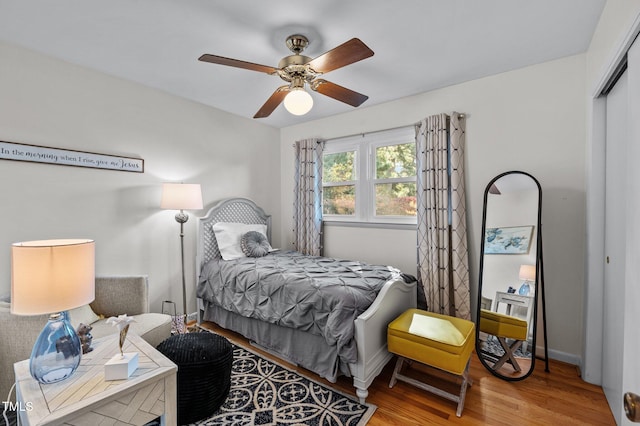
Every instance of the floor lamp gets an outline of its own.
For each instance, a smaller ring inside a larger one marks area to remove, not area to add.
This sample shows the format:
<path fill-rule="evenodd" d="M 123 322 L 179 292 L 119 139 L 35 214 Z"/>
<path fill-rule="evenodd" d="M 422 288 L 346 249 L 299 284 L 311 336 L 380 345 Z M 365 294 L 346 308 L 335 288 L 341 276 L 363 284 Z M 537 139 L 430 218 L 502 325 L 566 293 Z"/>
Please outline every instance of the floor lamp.
<path fill-rule="evenodd" d="M 190 209 L 194 209 L 198 210 L 203 208 L 202 194 L 200 184 L 168 183 L 163 183 L 162 192 L 161 209 L 181 210 L 175 215 L 175 219 L 180 225 L 181 260 L 182 274 L 183 307 L 185 330 L 186 331 L 187 316 L 186 287 L 184 260 L 184 223 L 188 221 L 189 215 L 182 210 Z"/>

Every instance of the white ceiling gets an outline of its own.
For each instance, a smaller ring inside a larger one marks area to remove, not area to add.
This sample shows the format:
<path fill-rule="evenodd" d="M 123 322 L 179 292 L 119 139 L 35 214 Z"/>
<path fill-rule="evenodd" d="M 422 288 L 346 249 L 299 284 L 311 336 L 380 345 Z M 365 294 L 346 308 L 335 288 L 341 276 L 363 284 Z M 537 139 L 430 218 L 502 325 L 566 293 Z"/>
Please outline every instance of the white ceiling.
<path fill-rule="evenodd" d="M 304 33 L 311 42 L 304 54 L 315 57 L 354 37 L 358 37 L 376 53 L 372 57 L 327 74 L 323 78 L 369 96 L 361 108 L 466 81 L 586 51 L 606 0 L 323 0 L 314 2 L 278 0 L 0 0 L 0 40 L 19 45 L 76 64 L 152 87 L 242 116 L 251 118 L 278 86 L 285 84 L 277 77 L 257 72 L 196 61 L 203 52 L 276 67 L 281 58 L 290 54 L 284 42 L 289 34 Z M 349 111 L 352 107 L 312 91 L 315 107 L 305 117 L 292 116 L 280 105 L 270 117 L 258 120 L 270 126 L 281 127 Z"/>

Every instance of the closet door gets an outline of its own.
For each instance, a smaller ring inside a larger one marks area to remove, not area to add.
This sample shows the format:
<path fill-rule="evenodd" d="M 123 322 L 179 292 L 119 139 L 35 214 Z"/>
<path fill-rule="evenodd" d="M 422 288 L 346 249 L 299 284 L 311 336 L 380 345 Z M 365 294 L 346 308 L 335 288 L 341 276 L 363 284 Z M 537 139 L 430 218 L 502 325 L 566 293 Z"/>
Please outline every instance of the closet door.
<path fill-rule="evenodd" d="M 622 370 L 624 355 L 621 349 L 624 344 L 624 302 L 626 255 L 626 188 L 627 172 L 626 161 L 627 139 L 627 72 L 625 72 L 607 96 L 606 151 L 605 218 L 605 272 L 603 352 L 602 386 L 617 423 L 620 424 L 622 412 Z"/>
<path fill-rule="evenodd" d="M 618 425 L 632 424 L 626 417 L 623 404 L 623 396 L 626 391 L 640 394 L 640 371 L 637 360 L 640 352 L 640 334 L 638 330 L 640 319 L 640 126 L 640 43 L 635 43 L 628 52 L 628 68 L 607 96 L 607 112 L 605 226 L 605 264 L 602 386 Z"/>
<path fill-rule="evenodd" d="M 623 393 L 630 392 L 640 395 L 640 368 L 638 364 L 640 353 L 640 334 L 639 330 L 640 320 L 640 42 L 636 41 L 628 53 L 628 111 L 627 118 L 628 122 L 627 147 L 627 215 L 626 264 L 624 302 L 624 338 L 623 383 L 622 387 Z M 625 418 L 622 424 L 632 424 Z"/>

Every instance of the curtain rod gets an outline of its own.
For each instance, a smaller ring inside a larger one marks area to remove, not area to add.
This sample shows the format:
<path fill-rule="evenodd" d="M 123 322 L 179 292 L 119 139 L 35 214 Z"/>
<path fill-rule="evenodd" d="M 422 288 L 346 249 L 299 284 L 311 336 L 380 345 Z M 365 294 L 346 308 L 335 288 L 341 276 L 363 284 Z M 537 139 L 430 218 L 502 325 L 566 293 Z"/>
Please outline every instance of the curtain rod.
<path fill-rule="evenodd" d="M 366 132 L 361 132 L 353 134 L 339 136 L 331 138 L 325 139 L 320 138 L 319 143 L 323 141 L 329 141 L 337 139 L 347 138 L 357 136 L 371 134 L 388 131 L 395 130 L 412 127 L 420 124 L 420 122 L 416 122 L 411 124 L 389 128 L 377 130 Z M 465 114 L 459 112 L 458 117 L 461 118 L 465 118 Z M 291 145 L 295 147 L 295 143 Z"/>
<path fill-rule="evenodd" d="M 355 134 L 337 136 L 332 138 L 326 139 L 326 141 L 330 141 L 332 140 L 352 137 L 357 136 L 363 136 L 365 135 L 378 133 L 382 132 L 395 130 L 409 128 L 418 124 L 420 123 L 414 123 L 412 124 L 404 125 L 391 128 L 381 129 L 372 131 L 355 133 Z"/>
<path fill-rule="evenodd" d="M 333 138 L 325 139 L 325 141 L 329 141 L 337 139 L 347 138 L 357 136 L 371 134 L 388 131 L 395 130 L 412 127 L 420 124 L 420 122 L 416 122 L 410 124 L 396 127 L 377 130 L 366 132 L 361 132 L 353 134 L 334 137 Z M 465 114 L 462 113 L 458 114 L 458 118 L 465 118 Z"/>

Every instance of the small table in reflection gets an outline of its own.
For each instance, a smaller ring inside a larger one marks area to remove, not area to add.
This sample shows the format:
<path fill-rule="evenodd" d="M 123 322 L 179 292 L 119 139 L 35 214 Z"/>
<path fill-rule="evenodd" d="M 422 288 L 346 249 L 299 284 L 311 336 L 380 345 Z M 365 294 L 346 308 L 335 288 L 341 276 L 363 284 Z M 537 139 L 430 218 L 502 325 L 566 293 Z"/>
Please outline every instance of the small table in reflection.
<path fill-rule="evenodd" d="M 533 329 L 532 322 L 535 297 L 522 295 L 515 293 L 502 292 L 498 291 L 495 298 L 493 310 L 495 312 L 499 312 L 499 307 L 500 303 L 504 303 L 506 305 L 505 312 L 507 315 L 511 315 L 512 306 L 519 306 L 527 309 L 526 317 L 524 318 L 527 322 L 528 326 L 528 340 L 532 340 Z M 523 342 L 523 351 L 526 351 L 527 347 L 527 342 Z"/>

